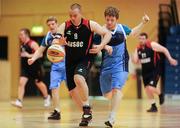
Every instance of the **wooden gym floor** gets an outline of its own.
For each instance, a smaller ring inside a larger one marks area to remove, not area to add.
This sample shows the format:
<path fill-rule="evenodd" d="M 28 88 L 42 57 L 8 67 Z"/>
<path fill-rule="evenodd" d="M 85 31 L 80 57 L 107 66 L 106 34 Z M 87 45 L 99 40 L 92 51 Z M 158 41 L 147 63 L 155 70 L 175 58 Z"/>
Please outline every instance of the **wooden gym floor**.
<path fill-rule="evenodd" d="M 62 118 L 61 121 L 48 121 L 47 118 L 52 109 L 43 107 L 43 99 L 35 97 L 33 98 L 24 98 L 24 105 L 23 109 L 19 109 L 11 106 L 10 102 L 6 102 L 0 101 L 0 128 L 77 128 L 81 117 L 81 113 L 72 102 L 70 99 L 65 99 L 61 100 L 61 109 L 62 113 L 61 114 Z M 164 105 L 160 107 L 158 113 L 147 113 L 146 110 L 149 106 L 147 100 L 138 100 L 124 99 L 121 103 L 119 111 L 117 115 L 117 120 L 114 128 L 180 128 L 180 102 L 176 100 L 168 100 Z M 108 101 L 104 100 L 94 99 L 90 99 L 93 107 L 93 120 L 88 128 L 106 128 L 103 122 L 107 119 L 108 111 Z"/>

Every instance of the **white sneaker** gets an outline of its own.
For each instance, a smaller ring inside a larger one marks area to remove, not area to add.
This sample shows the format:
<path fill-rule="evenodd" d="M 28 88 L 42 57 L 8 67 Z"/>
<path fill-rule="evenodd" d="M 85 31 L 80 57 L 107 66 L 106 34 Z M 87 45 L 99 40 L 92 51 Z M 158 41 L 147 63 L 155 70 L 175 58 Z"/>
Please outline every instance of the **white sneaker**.
<path fill-rule="evenodd" d="M 18 100 L 14 101 L 12 101 L 11 104 L 16 107 L 21 108 L 23 107 L 22 102 Z"/>
<path fill-rule="evenodd" d="M 45 100 L 44 98 L 44 107 L 49 107 L 51 104 L 51 98 L 49 94 Z"/>

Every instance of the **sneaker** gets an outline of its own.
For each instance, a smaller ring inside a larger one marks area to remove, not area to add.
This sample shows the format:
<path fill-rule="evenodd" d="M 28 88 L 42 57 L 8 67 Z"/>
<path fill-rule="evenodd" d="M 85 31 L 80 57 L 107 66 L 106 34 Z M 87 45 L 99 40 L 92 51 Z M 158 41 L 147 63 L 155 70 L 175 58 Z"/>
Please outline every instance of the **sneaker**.
<path fill-rule="evenodd" d="M 105 125 L 112 128 L 114 123 L 115 123 L 115 114 L 114 114 L 111 112 L 109 116 L 108 121 L 105 122 Z"/>
<path fill-rule="evenodd" d="M 55 110 L 54 109 L 54 113 L 53 111 L 50 116 L 49 115 L 48 120 L 60 120 L 61 118 L 60 112 L 59 112 Z"/>
<path fill-rule="evenodd" d="M 158 110 L 156 106 L 151 106 L 151 108 L 146 111 L 148 112 L 157 112 Z"/>
<path fill-rule="evenodd" d="M 87 125 L 91 122 L 92 118 L 92 114 L 91 107 L 89 106 L 83 106 L 83 113 L 81 123 L 80 121 L 79 126 L 89 126 Z"/>
<path fill-rule="evenodd" d="M 114 123 L 115 122 L 107 121 L 106 120 L 105 125 L 112 128 Z"/>
<path fill-rule="evenodd" d="M 11 104 L 16 107 L 20 108 L 24 107 L 23 106 L 21 101 L 17 99 L 16 101 L 12 101 Z"/>
<path fill-rule="evenodd" d="M 165 99 L 164 98 L 164 94 L 162 92 L 159 96 L 159 104 L 162 105 L 163 104 Z"/>
<path fill-rule="evenodd" d="M 51 104 L 51 98 L 49 94 L 45 100 L 44 98 L 44 107 L 49 107 Z"/>

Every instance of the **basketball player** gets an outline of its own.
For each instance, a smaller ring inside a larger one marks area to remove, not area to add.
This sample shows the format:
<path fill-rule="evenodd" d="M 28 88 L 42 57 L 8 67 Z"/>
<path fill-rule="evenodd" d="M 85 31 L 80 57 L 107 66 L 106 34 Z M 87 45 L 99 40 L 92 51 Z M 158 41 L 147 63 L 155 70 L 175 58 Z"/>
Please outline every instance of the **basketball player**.
<path fill-rule="evenodd" d="M 50 88 L 52 93 L 52 97 L 54 108 L 54 112 L 47 118 L 50 119 L 55 120 L 59 120 L 61 118 L 60 113 L 59 93 L 59 87 L 62 81 L 64 81 L 66 79 L 65 66 L 65 60 L 61 61 L 63 62 L 56 63 L 52 63 L 50 77 Z M 42 42 L 40 47 L 39 48 L 32 57 L 28 61 L 28 62 L 31 66 L 43 53 L 46 49 L 47 47 L 51 45 L 54 37 L 57 32 L 58 25 L 57 20 L 56 18 L 51 16 L 51 17 L 48 18 L 46 22 L 49 29 L 49 31 L 45 37 L 44 38 Z"/>
<path fill-rule="evenodd" d="M 162 46 L 156 42 L 148 40 L 148 35 L 145 33 L 141 33 L 139 36 L 139 40 L 140 44 L 139 45 L 135 51 L 135 53 L 132 58 L 133 62 L 136 63 L 141 63 L 142 67 L 142 75 L 145 88 L 145 91 L 151 104 L 150 110 L 149 108 L 147 111 L 148 112 L 157 112 L 158 110 L 156 106 L 156 102 L 154 97 L 154 93 L 155 94 L 159 96 L 159 101 L 160 105 L 164 103 L 164 98 L 163 93 L 161 93 L 159 89 L 156 88 L 160 75 L 160 57 L 159 52 L 163 53 L 167 58 L 170 64 L 174 66 L 178 65 L 177 64 L 177 61 L 171 57 L 170 53 L 169 53 L 168 49 Z"/>
<path fill-rule="evenodd" d="M 70 18 L 71 19 L 65 22 L 66 23 L 61 24 L 58 30 L 57 38 L 61 38 L 59 39 L 54 40 L 54 43 L 65 44 L 66 58 L 65 64 L 66 66 L 66 75 L 68 88 L 70 92 L 70 95 L 74 98 L 80 97 L 81 99 L 83 111 L 82 119 L 79 125 L 80 126 L 88 126 L 88 123 L 91 121 L 92 117 L 91 107 L 90 106 L 88 96 L 89 96 L 88 91 L 88 87 L 86 81 L 87 75 L 91 66 L 93 59 L 94 54 L 100 52 L 109 41 L 111 37 L 111 34 L 104 28 L 103 28 L 97 23 L 93 21 L 82 18 L 81 7 L 79 4 L 75 3 L 70 6 L 69 14 Z M 92 48 L 92 44 L 93 32 L 95 32 L 104 37 L 100 45 L 94 45 Z M 73 95 L 72 91 L 76 91 L 80 94 L 78 95 Z"/>
<path fill-rule="evenodd" d="M 46 85 L 43 83 L 42 78 L 42 71 L 40 61 L 39 59 L 37 62 L 30 66 L 28 65 L 27 60 L 32 57 L 35 51 L 39 48 L 38 44 L 34 41 L 30 39 L 30 33 L 29 29 L 25 28 L 24 28 L 20 30 L 19 37 L 21 44 L 21 50 L 20 54 L 21 58 L 21 68 L 20 81 L 18 89 L 18 98 L 17 100 L 12 102 L 12 106 L 13 105 L 17 107 L 22 108 L 23 106 L 23 104 L 22 104 L 25 91 L 25 87 L 27 82 L 28 82 L 29 78 L 33 78 L 35 81 L 36 86 L 38 87 L 43 95 L 44 99 L 44 106 L 46 107 L 50 106 L 50 97 L 48 94 Z"/>
<path fill-rule="evenodd" d="M 116 8 L 111 6 L 106 8 L 104 13 L 106 24 L 103 26 L 106 28 L 111 32 L 112 36 L 111 40 L 110 41 L 105 47 L 103 51 L 103 55 L 101 68 L 100 79 L 100 85 L 103 96 L 110 100 L 111 104 L 110 113 L 106 122 L 105 123 L 106 126 L 112 127 L 115 122 L 115 118 L 123 95 L 121 91 L 127 79 L 128 75 L 128 63 L 129 57 L 128 52 L 126 46 L 126 39 L 127 35 L 131 35 L 136 36 L 137 34 L 142 28 L 149 20 L 149 18 L 147 15 L 143 16 L 141 23 L 132 29 L 131 30 L 128 26 L 124 25 L 118 23 L 119 15 L 119 10 Z"/>

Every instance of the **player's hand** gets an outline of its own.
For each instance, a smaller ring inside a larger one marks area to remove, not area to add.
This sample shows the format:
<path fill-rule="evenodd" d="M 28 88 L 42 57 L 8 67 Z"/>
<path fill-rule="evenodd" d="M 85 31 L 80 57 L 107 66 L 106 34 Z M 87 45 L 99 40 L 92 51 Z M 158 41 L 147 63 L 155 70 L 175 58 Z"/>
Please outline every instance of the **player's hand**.
<path fill-rule="evenodd" d="M 29 55 L 30 54 L 25 51 L 20 53 L 21 57 L 28 57 Z"/>
<path fill-rule="evenodd" d="M 103 45 L 99 44 L 101 45 L 93 45 L 92 49 L 90 49 L 89 53 L 93 54 L 97 54 L 98 53 L 103 49 Z"/>
<path fill-rule="evenodd" d="M 66 38 L 67 37 L 62 37 L 59 39 L 54 39 L 52 43 L 53 44 L 66 45 L 67 45 Z"/>
<path fill-rule="evenodd" d="M 111 46 L 107 45 L 106 44 L 104 48 L 108 53 L 110 55 L 112 55 L 113 49 Z"/>
<path fill-rule="evenodd" d="M 144 14 L 144 17 L 143 15 L 142 20 L 143 24 L 145 24 L 151 19 L 147 16 L 149 15 Z"/>
<path fill-rule="evenodd" d="M 171 60 L 169 61 L 172 66 L 177 66 L 178 64 L 177 60 L 176 60 L 172 58 L 173 59 L 169 59 Z"/>
<path fill-rule="evenodd" d="M 27 60 L 29 65 L 31 65 L 36 61 L 32 58 L 31 58 Z"/>

